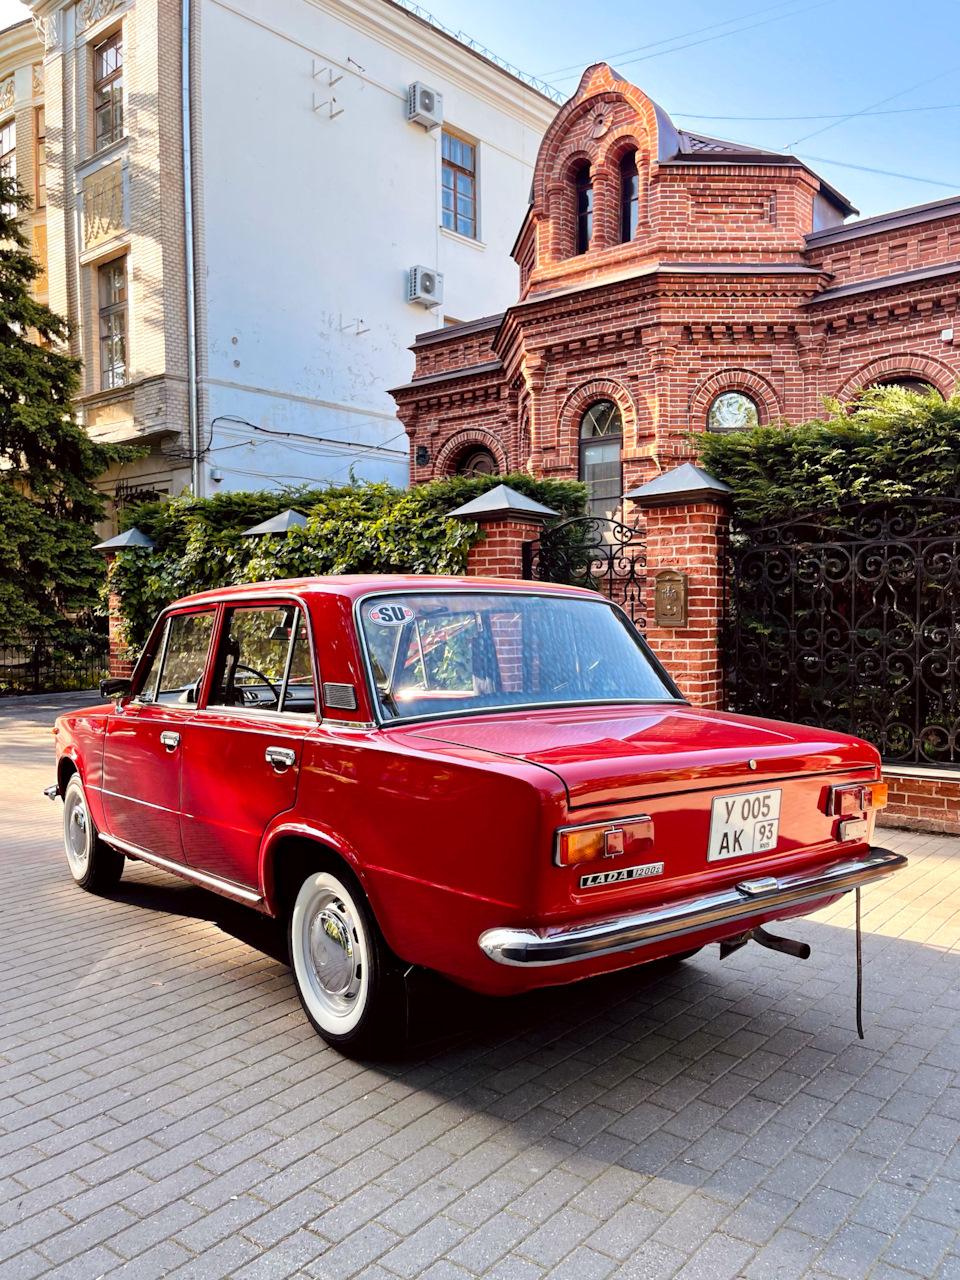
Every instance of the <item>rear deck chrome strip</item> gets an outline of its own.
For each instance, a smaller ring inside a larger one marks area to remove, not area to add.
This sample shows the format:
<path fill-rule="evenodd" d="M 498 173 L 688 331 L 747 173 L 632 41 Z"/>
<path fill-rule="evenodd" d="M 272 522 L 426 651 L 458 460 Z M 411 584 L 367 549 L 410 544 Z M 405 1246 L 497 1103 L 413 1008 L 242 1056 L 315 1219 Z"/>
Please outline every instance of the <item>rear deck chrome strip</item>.
<path fill-rule="evenodd" d="M 98 833 L 105 843 L 123 853 L 222 894 L 248 904 L 261 904 L 263 900 L 261 895 L 245 887 L 212 874 L 197 870 L 184 863 L 175 862 L 154 854 L 115 836 Z"/>
<path fill-rule="evenodd" d="M 504 965 L 527 967 L 556 965 L 650 946 L 666 940 L 729 925 L 734 934 L 745 919 L 777 919 L 776 913 L 806 902 L 837 896 L 885 877 L 907 865 L 906 857 L 876 846 L 863 857 L 838 862 L 816 871 L 770 878 L 772 884 L 747 880 L 727 889 L 642 910 L 544 930 L 507 927 L 491 928 L 480 935 L 478 945 L 489 958 Z"/>

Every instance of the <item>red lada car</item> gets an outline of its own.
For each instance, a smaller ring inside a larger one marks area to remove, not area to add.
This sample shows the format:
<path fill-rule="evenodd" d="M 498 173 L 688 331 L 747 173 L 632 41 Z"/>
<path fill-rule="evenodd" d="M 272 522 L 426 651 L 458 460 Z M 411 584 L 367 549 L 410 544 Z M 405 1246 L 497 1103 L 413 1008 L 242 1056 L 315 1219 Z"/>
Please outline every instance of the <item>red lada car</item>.
<path fill-rule="evenodd" d="M 423 965 L 479 992 L 507 994 L 575 980 L 724 941 L 728 950 L 750 938 L 799 953 L 801 948 L 764 932 L 766 922 L 803 915 L 906 864 L 904 858 L 870 844 L 876 810 L 885 800 L 875 748 L 839 733 L 699 709 L 685 700 L 621 609 L 594 593 L 570 587 L 472 578 L 346 576 L 245 585 L 183 599 L 161 614 L 131 680 L 108 679 L 100 690 L 117 701 L 62 716 L 56 723 L 57 783 L 47 793 L 62 796 L 66 859 L 78 885 L 97 892 L 115 888 L 127 857 L 145 862 L 289 922 L 290 960 L 304 1010 L 324 1039 L 348 1052 L 367 1053 L 397 1043 L 405 1011 L 404 973 Z"/>

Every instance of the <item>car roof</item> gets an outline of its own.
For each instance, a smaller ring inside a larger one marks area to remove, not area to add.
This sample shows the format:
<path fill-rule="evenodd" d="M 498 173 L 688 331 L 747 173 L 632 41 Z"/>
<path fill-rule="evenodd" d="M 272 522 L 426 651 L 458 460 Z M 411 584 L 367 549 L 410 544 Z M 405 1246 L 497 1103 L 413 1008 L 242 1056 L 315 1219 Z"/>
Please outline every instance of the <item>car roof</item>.
<path fill-rule="evenodd" d="M 481 592 L 485 589 L 523 593 L 552 594 L 598 599 L 598 592 L 573 586 L 528 580 L 462 576 L 382 574 L 352 574 L 283 579 L 232 585 L 195 594 L 175 601 L 174 605 L 227 601 L 234 597 L 248 597 L 252 594 L 265 598 L 295 595 L 299 597 L 338 595 L 353 601 L 362 596 L 381 591 L 467 589 L 473 592 Z"/>

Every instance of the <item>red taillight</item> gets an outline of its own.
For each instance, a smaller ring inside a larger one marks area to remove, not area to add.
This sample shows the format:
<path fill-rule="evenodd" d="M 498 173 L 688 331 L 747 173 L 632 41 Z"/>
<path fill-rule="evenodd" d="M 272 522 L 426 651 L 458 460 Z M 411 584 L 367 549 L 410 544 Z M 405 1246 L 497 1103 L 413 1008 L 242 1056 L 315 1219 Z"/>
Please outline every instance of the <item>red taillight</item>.
<path fill-rule="evenodd" d="M 653 848 L 653 820 L 645 814 L 619 822 L 591 824 L 580 827 L 563 828 L 557 832 L 556 841 L 555 860 L 558 865 L 567 866 L 627 855 L 632 856 L 647 853 Z"/>
<path fill-rule="evenodd" d="M 867 784 L 855 783 L 832 787 L 829 791 L 827 809 L 828 815 L 845 817 L 886 807 L 888 795 L 888 785 L 880 781 Z"/>

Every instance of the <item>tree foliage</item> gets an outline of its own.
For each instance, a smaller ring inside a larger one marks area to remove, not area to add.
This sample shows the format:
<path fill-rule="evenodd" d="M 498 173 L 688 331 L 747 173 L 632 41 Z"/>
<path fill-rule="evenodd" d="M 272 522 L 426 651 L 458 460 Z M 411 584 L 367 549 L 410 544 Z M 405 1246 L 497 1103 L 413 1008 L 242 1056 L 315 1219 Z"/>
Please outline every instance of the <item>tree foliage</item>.
<path fill-rule="evenodd" d="M 104 572 L 103 558 L 94 551 L 93 523 L 104 517 L 103 501 L 93 482 L 114 458 L 135 456 L 134 451 L 100 447 L 92 442 L 73 416 L 72 401 L 79 384 L 79 362 L 59 349 L 68 336 L 68 322 L 32 297 L 30 287 L 43 270 L 32 256 L 19 219 L 31 202 L 13 178 L 0 174 L 0 644 L 69 645 L 85 632 L 77 617 L 96 606 Z"/>
<path fill-rule="evenodd" d="M 852 413 L 832 400 L 825 402 L 827 416 L 796 425 L 763 426 L 726 435 L 708 432 L 697 437 L 701 464 L 708 472 L 732 486 L 737 522 L 746 527 L 781 521 L 822 508 L 837 510 L 846 504 L 923 496 L 960 496 L 960 393 L 945 400 L 936 394 L 926 395 L 887 385 L 862 392 Z"/>
<path fill-rule="evenodd" d="M 143 644 L 158 612 L 173 600 L 192 593 L 229 584 L 325 574 L 406 572 L 428 574 L 456 574 L 464 571 L 468 550 L 483 534 L 476 523 L 447 519 L 447 513 L 501 482 L 569 517 L 585 511 L 586 487 L 578 482 L 534 479 L 523 473 L 502 477 L 453 477 L 402 491 L 384 483 L 350 484 L 321 490 L 304 488 L 271 492 L 226 492 L 201 501 L 187 497 L 129 507 L 124 514 L 125 527 L 136 526 L 156 542 L 154 551 L 128 549 L 116 557 L 109 587 L 119 598 L 128 643 L 136 650 Z M 291 507 L 308 517 L 308 526 L 282 535 L 245 539 L 242 531 Z"/>

